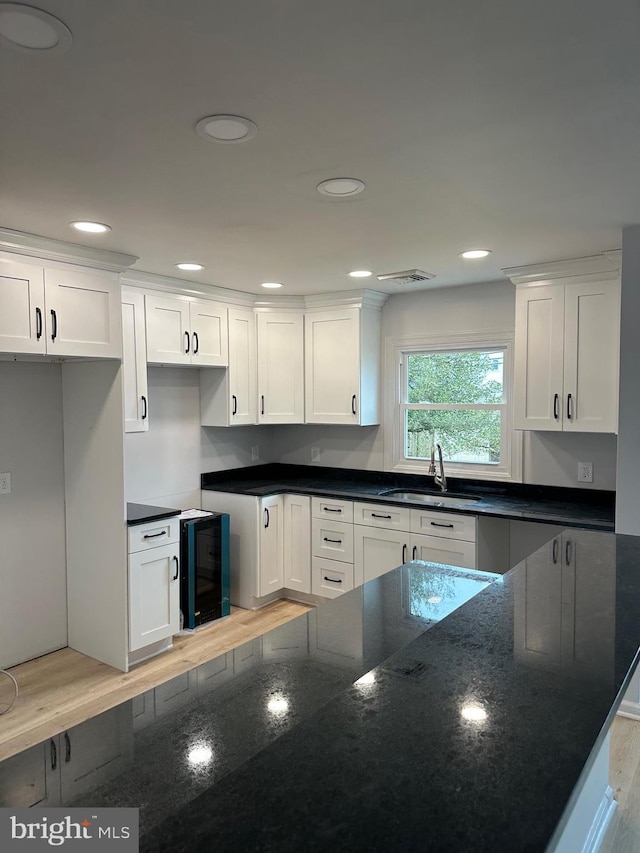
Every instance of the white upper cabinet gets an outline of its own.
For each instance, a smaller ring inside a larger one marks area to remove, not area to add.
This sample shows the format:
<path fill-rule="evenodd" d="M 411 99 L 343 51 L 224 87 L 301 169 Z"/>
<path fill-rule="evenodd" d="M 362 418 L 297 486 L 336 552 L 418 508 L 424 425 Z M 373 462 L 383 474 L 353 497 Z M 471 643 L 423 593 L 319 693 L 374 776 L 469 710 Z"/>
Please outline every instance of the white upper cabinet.
<path fill-rule="evenodd" d="M 136 432 L 145 431 L 149 429 L 146 348 L 145 317 L 144 294 L 123 288 L 122 293 L 123 357 L 123 383 L 124 391 L 123 398 L 125 432 Z"/>
<path fill-rule="evenodd" d="M 310 311 L 305 316 L 305 419 L 307 423 L 346 424 L 367 425 L 379 423 L 380 309 L 364 307 Z"/>
<path fill-rule="evenodd" d="M 103 271 L 90 271 L 73 266 L 44 267 L 1 259 L 0 264 L 0 351 L 15 353 L 36 353 L 62 357 L 107 358 L 120 359 L 122 355 L 120 291 L 119 274 Z"/>
<path fill-rule="evenodd" d="M 226 306 L 207 300 L 192 300 L 175 296 L 160 296 L 147 294 L 145 298 L 147 341 L 147 359 L 148 363 L 163 364 L 205 366 L 226 366 L 228 362 L 227 311 Z"/>
<path fill-rule="evenodd" d="M 304 422 L 304 326 L 302 313 L 257 313 L 257 364 L 258 386 L 258 422 L 268 424 Z"/>
<path fill-rule="evenodd" d="M 553 283 L 519 288 L 516 294 L 516 324 L 514 418 L 514 428 L 532 430 L 595 432 L 613 433 L 617 431 L 619 330 L 620 324 L 620 287 L 618 279 L 608 278 L 601 281 L 581 281 L 562 284 Z"/>
<path fill-rule="evenodd" d="M 228 314 L 229 367 L 225 371 L 201 371 L 200 379 L 201 401 L 201 422 L 203 426 L 233 426 L 257 423 L 256 333 L 255 316 L 252 309 L 233 308 L 229 307 Z"/>

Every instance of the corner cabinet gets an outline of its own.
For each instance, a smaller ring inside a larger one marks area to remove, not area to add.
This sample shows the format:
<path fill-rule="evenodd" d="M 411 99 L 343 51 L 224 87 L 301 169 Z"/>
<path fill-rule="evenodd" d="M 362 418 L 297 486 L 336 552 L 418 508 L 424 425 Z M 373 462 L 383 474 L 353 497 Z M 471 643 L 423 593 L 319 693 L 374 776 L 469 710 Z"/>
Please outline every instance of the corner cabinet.
<path fill-rule="evenodd" d="M 120 287 L 119 273 L 93 270 L 71 265 L 44 266 L 13 261 L 6 257 L 0 257 L 0 352 L 38 354 L 64 358 L 71 357 L 117 359 L 122 357 Z"/>
<path fill-rule="evenodd" d="M 261 312 L 257 314 L 257 366 L 258 388 L 258 422 L 262 424 L 304 423 L 304 327 L 302 312 L 289 313 Z"/>
<path fill-rule="evenodd" d="M 380 325 L 381 316 L 380 308 L 384 301 L 384 294 L 374 294 L 382 298 L 375 304 L 364 303 L 358 307 L 307 310 L 305 317 L 305 422 L 310 423 L 372 425 L 380 422 L 379 401 Z"/>
<path fill-rule="evenodd" d="M 617 273 L 606 275 L 578 275 L 560 280 L 544 279 L 539 282 L 529 281 L 519 286 L 516 295 L 515 370 L 514 396 L 514 427 L 525 430 L 562 431 L 617 433 L 619 336 L 620 324 L 620 282 Z"/>

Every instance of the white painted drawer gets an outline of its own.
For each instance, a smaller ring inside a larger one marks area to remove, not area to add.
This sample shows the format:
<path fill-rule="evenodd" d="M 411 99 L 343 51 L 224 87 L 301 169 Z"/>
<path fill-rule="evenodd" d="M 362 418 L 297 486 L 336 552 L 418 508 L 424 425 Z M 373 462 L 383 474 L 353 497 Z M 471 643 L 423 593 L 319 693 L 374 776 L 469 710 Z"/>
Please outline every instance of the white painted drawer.
<path fill-rule="evenodd" d="M 432 562 L 455 566 L 462 568 L 475 569 L 477 565 L 476 556 L 476 543 L 463 540 L 427 535 L 416 535 L 412 536 L 411 558 L 428 562 Z"/>
<path fill-rule="evenodd" d="M 404 531 L 411 531 L 411 511 L 409 507 L 399 507 L 375 504 L 361 503 L 355 502 L 353 506 L 354 523 L 364 525 Z"/>
<path fill-rule="evenodd" d="M 129 526 L 128 531 L 128 553 L 133 553 L 157 546 L 179 542 L 179 518 L 176 516 L 171 518 Z"/>
<path fill-rule="evenodd" d="M 476 517 L 443 512 L 435 510 L 425 510 L 411 509 L 411 533 L 427 534 L 441 537 L 465 540 L 472 542 L 476 542 Z"/>
<path fill-rule="evenodd" d="M 314 518 L 312 522 L 312 554 L 317 557 L 323 557 L 353 564 L 353 525 L 337 521 Z"/>
<path fill-rule="evenodd" d="M 353 574 L 353 565 L 319 557 L 312 557 L 312 594 L 330 598 L 334 598 L 347 591 L 352 590 L 354 585 Z"/>
<path fill-rule="evenodd" d="M 315 518 L 330 518 L 338 521 L 353 522 L 353 502 L 348 500 L 330 499 L 312 496 L 312 516 Z"/>

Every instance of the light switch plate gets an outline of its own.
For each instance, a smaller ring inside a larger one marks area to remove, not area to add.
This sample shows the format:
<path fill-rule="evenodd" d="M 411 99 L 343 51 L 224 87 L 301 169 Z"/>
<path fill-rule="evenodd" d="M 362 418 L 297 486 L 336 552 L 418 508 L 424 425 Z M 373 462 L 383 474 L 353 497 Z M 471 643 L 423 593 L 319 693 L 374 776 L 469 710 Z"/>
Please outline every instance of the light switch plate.
<path fill-rule="evenodd" d="M 585 482 L 589 483 L 593 482 L 593 464 L 590 462 L 578 462 L 578 474 L 577 478 L 578 482 Z"/>

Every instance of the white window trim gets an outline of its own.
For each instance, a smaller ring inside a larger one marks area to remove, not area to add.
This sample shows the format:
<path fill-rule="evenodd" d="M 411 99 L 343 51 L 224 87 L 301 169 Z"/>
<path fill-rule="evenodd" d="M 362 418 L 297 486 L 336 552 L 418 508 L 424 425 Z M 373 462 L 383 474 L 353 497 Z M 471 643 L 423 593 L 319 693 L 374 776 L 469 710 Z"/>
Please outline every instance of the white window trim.
<path fill-rule="evenodd" d="M 385 338 L 385 362 L 383 375 L 384 419 L 384 470 L 401 473 L 427 474 L 428 460 L 407 460 L 404 456 L 404 438 L 403 411 L 401 407 L 402 384 L 400 365 L 404 353 L 452 350 L 500 348 L 505 350 L 505 363 L 507 367 L 503 377 L 505 401 L 504 415 L 506 419 L 505 429 L 508 445 L 506 452 L 507 465 L 503 466 L 470 464 L 447 462 L 444 470 L 449 476 L 470 479 L 521 482 L 523 467 L 523 447 L 522 432 L 513 429 L 514 343 L 514 332 L 494 331 L 453 333 L 444 335 L 433 335 Z"/>

